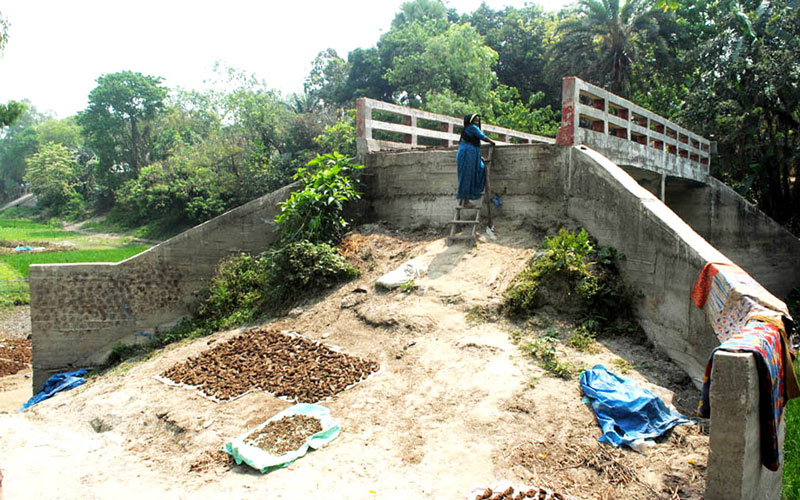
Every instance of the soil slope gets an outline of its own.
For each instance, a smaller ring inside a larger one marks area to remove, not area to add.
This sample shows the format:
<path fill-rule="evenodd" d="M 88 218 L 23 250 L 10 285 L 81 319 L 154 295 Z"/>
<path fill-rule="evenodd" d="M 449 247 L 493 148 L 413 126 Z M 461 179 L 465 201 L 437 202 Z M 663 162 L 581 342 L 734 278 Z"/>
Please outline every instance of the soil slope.
<path fill-rule="evenodd" d="M 23 413 L 0 412 L 0 460 L 5 498 L 95 499 L 114 498 L 181 498 L 462 499 L 475 488 L 491 487 L 503 479 L 521 485 L 546 487 L 581 498 L 702 498 L 708 438 L 699 426 L 677 428 L 646 455 L 598 444 L 600 432 L 590 409 L 583 403 L 578 381 L 550 377 L 514 343 L 522 336 L 571 329 L 570 318 L 541 316 L 526 325 L 511 324 L 496 313 L 504 288 L 533 255 L 542 235 L 527 227 L 500 227 L 498 241 L 446 247 L 443 238 L 422 234 L 403 235 L 371 225 L 352 236 L 347 245 L 349 258 L 362 269 L 362 277 L 267 324 L 271 329 L 290 330 L 382 365 L 383 371 L 324 402 L 344 429 L 339 438 L 286 468 L 262 475 L 244 466 L 231 465 L 218 451 L 227 440 L 242 434 L 291 404 L 259 390 L 229 402 L 215 403 L 188 388 L 170 386 L 153 379 L 172 366 L 244 331 L 223 332 L 189 343 L 170 346 L 144 361 L 127 363 L 71 392 L 63 393 Z M 630 369 L 627 374 L 685 412 L 691 412 L 698 396 L 686 377 L 674 364 L 629 338 L 603 340 L 596 353 L 580 353 L 562 345 L 559 355 L 577 365 Z M 428 275 L 415 280 L 416 290 L 384 292 L 373 287 L 376 278 L 412 258 L 428 266 Z"/>

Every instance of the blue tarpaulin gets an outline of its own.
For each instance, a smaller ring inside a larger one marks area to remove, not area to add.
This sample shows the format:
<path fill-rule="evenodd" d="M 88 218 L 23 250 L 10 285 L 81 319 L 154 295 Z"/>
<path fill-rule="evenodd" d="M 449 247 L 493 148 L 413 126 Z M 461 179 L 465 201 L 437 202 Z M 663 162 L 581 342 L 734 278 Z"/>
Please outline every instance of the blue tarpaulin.
<path fill-rule="evenodd" d="M 31 253 L 34 249 L 32 247 L 28 246 L 18 246 L 13 249 L 16 252 L 27 251 L 31 251 Z"/>
<path fill-rule="evenodd" d="M 693 423 L 688 418 L 668 408 L 662 400 L 649 391 L 636 385 L 631 381 L 611 373 L 603 365 L 596 365 L 593 369 L 584 371 L 580 378 L 581 387 L 585 395 L 589 398 L 597 420 L 603 431 L 603 435 L 598 440 L 618 447 L 623 444 L 632 447 L 633 442 L 642 439 L 650 439 L 661 435 L 674 426 Z"/>
<path fill-rule="evenodd" d="M 56 374 L 47 379 L 43 386 L 42 391 L 33 396 L 25 403 L 20 411 L 49 398 L 57 393 L 69 390 L 79 386 L 85 383 L 83 376 L 88 372 L 84 369 L 80 369 L 76 371 Z"/>

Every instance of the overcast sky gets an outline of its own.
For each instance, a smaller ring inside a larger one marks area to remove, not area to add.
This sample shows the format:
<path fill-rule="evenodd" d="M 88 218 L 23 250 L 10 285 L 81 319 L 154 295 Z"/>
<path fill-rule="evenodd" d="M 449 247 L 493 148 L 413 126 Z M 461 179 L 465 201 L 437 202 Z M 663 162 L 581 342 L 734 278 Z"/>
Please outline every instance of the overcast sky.
<path fill-rule="evenodd" d="M 165 86 L 201 89 L 205 87 L 203 82 L 212 78 L 216 61 L 257 76 L 285 94 L 299 92 L 313 60 L 321 50 L 332 46 L 344 59 L 353 48 L 373 46 L 389 26 L 403 0 L 318 0 L 270 1 L 142 0 L 130 1 L 108 0 L 4 0 L 0 5 L 0 14 L 10 22 L 8 45 L 0 58 L 0 101 L 29 99 L 39 111 L 52 111 L 61 119 L 85 108 L 88 96 L 100 75 L 127 70 L 163 77 Z M 552 10 L 567 4 L 570 0 L 485 0 L 495 10 L 508 5 L 521 7 L 528 3 L 539 3 Z M 471 12 L 479 7 L 481 0 L 450 0 L 447 4 L 461 13 Z"/>

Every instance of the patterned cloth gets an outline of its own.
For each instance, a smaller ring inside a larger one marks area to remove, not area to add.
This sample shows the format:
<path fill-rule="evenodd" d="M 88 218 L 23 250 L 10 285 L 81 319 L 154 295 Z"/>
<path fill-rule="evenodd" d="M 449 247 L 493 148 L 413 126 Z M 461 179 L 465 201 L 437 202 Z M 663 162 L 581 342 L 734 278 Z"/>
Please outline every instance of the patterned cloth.
<path fill-rule="evenodd" d="M 758 319 L 774 325 L 785 333 L 784 318 L 791 318 L 785 304 L 771 294 L 740 267 L 733 264 L 721 263 L 709 263 L 703 268 L 690 296 L 698 308 L 704 309 L 720 342 L 724 342 L 737 333 L 751 320 Z"/>
<path fill-rule="evenodd" d="M 792 332 L 793 321 L 785 304 L 771 294 L 740 267 L 729 263 L 709 263 L 703 268 L 691 293 L 691 298 L 697 307 L 703 309 L 721 345 L 713 351 L 707 364 L 698 414 L 707 418 L 710 414 L 709 398 L 710 378 L 714 353 L 718 350 L 754 353 L 759 377 L 759 415 L 761 434 L 761 456 L 763 465 L 771 470 L 777 470 L 779 463 L 779 453 L 777 431 L 786 401 L 800 396 L 800 390 L 793 366 L 794 351 L 787 338 Z"/>
<path fill-rule="evenodd" d="M 773 471 L 778 469 L 780 461 L 779 454 L 778 429 L 786 399 L 783 373 L 781 331 L 773 325 L 756 319 L 747 324 L 744 328 L 713 351 L 706 368 L 698 414 L 707 419 L 710 415 L 710 403 L 709 399 L 710 379 L 714 354 L 719 350 L 733 352 L 754 352 L 759 379 L 759 417 L 761 440 L 761 457 L 763 465 Z"/>

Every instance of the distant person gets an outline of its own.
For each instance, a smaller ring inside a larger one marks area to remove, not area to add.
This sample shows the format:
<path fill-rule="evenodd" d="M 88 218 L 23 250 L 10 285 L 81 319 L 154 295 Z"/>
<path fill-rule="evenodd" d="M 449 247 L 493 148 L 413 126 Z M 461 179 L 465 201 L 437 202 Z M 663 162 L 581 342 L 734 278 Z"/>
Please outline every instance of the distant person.
<path fill-rule="evenodd" d="M 481 119 L 479 114 L 472 114 L 464 116 L 464 128 L 461 134 L 459 147 L 457 155 L 458 177 L 458 186 L 457 197 L 459 206 L 466 208 L 477 208 L 469 201 L 480 199 L 484 189 L 486 177 L 485 172 L 485 165 L 481 156 L 480 145 L 483 140 L 495 146 L 494 141 L 487 137 L 481 130 Z"/>

